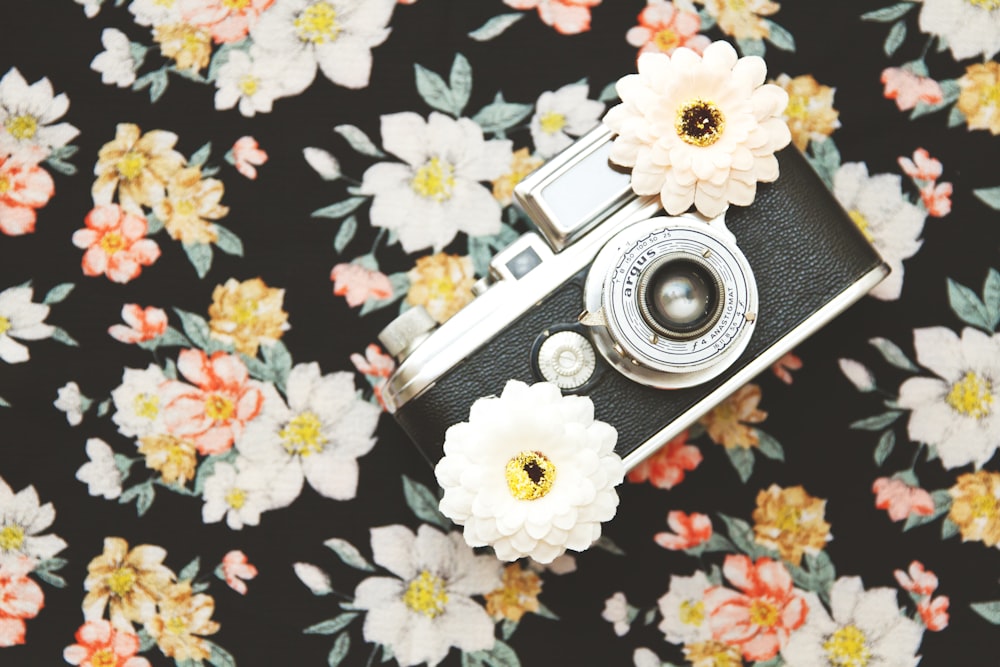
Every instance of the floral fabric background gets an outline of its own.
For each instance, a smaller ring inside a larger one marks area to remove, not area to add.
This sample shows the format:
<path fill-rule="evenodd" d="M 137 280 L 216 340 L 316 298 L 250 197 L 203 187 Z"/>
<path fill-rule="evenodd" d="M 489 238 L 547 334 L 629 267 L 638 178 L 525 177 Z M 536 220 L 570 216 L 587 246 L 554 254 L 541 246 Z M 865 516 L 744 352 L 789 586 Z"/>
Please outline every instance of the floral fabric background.
<path fill-rule="evenodd" d="M 0 40 L 0 664 L 117 666 L 459 664 L 469 667 L 559 664 L 848 667 L 993 663 L 1000 615 L 997 547 L 1000 542 L 1000 175 L 991 167 L 1000 148 L 1000 4 L 993 0 L 856 1 L 835 3 L 708 0 L 55 0 L 7 3 Z M 394 366 L 374 337 L 401 310 L 420 303 L 441 323 L 466 304 L 491 255 L 528 227 L 510 201 L 513 184 L 593 126 L 616 97 L 613 85 L 642 52 L 704 47 L 720 38 L 768 60 L 768 78 L 788 91 L 792 137 L 893 270 L 867 298 L 627 475 L 618 512 L 597 545 L 544 566 L 527 561 L 506 564 L 466 546 L 458 529 L 438 512 L 434 474 L 381 406 L 381 385 Z"/>

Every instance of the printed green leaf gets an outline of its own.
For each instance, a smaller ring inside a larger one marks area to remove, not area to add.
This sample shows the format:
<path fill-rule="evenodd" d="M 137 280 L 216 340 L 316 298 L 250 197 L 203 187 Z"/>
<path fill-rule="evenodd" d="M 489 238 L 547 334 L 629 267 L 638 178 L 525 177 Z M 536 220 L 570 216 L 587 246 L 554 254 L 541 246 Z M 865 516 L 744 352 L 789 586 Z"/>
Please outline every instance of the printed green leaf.
<path fill-rule="evenodd" d="M 243 243 L 239 237 L 227 228 L 218 224 L 212 225 L 217 233 L 217 239 L 214 244 L 222 251 L 230 255 L 242 257 L 244 253 Z"/>
<path fill-rule="evenodd" d="M 204 349 L 209 346 L 210 329 L 206 320 L 199 315 L 175 307 L 174 310 L 181 320 L 183 330 L 187 337 L 194 346 Z"/>
<path fill-rule="evenodd" d="M 758 429 L 753 429 L 758 438 L 758 450 L 763 455 L 768 458 L 779 461 L 785 461 L 784 454 L 782 445 L 778 441 L 768 434 Z"/>
<path fill-rule="evenodd" d="M 515 652 L 508 644 L 499 639 L 494 642 L 493 647 L 487 651 L 478 651 L 470 654 L 481 662 L 480 663 L 492 667 L 520 667 L 521 664 L 518 657 Z"/>
<path fill-rule="evenodd" d="M 217 464 L 222 463 L 232 463 L 235 459 L 238 452 L 234 449 L 224 454 L 207 456 L 198 467 L 195 477 L 193 487 L 193 492 L 198 495 L 202 494 L 205 482 L 211 477 Z"/>
<path fill-rule="evenodd" d="M 151 480 L 147 480 L 126 490 L 119 496 L 118 501 L 121 504 L 127 504 L 135 499 L 138 516 L 143 516 L 149 509 L 155 497 L 155 492 Z"/>
<path fill-rule="evenodd" d="M 904 21 L 900 20 L 893 24 L 885 40 L 883 48 L 886 55 L 891 56 L 895 53 L 902 44 L 906 37 L 907 31 L 906 25 Z"/>
<path fill-rule="evenodd" d="M 150 236 L 157 233 L 163 229 L 164 225 L 162 221 L 152 210 L 147 213 L 147 228 L 146 233 Z"/>
<path fill-rule="evenodd" d="M 1 396 L 0 397 L 0 407 L 11 407 L 11 406 L 10 402 L 5 399 Z"/>
<path fill-rule="evenodd" d="M 228 62 L 233 51 L 248 51 L 251 45 L 251 41 L 248 37 L 238 42 L 225 43 L 217 49 L 211 59 L 206 77 L 208 81 L 216 81 L 219 69 Z"/>
<path fill-rule="evenodd" d="M 730 461 L 737 472 L 741 481 L 745 483 L 752 475 L 754 464 L 754 457 L 752 451 L 748 448 L 736 446 L 734 447 L 726 447 L 725 451 Z"/>
<path fill-rule="evenodd" d="M 936 112 L 952 104 L 958 99 L 960 92 L 960 87 L 956 79 L 947 79 L 939 82 L 942 92 L 942 97 L 939 102 L 932 104 L 928 104 L 924 102 L 919 102 L 909 116 L 911 120 Z"/>
<path fill-rule="evenodd" d="M 876 337 L 867 341 L 878 350 L 886 361 L 892 365 L 898 368 L 909 371 L 916 372 L 920 370 L 915 363 L 910 360 L 901 349 L 892 342 L 884 338 Z"/>
<path fill-rule="evenodd" d="M 901 2 L 876 10 L 870 11 L 862 14 L 860 18 L 865 21 L 880 22 L 886 23 L 894 21 L 900 18 L 912 9 L 916 5 L 911 2 Z"/>
<path fill-rule="evenodd" d="M 345 612 L 335 617 L 308 627 L 303 630 L 303 634 L 333 635 L 349 625 L 360 614 L 356 612 Z"/>
<path fill-rule="evenodd" d="M 769 32 L 768 40 L 776 47 L 782 50 L 790 52 L 794 52 L 796 48 L 794 37 L 788 30 L 769 19 L 763 19 L 763 22 L 768 26 Z"/>
<path fill-rule="evenodd" d="M 64 588 L 68 585 L 66 581 L 63 577 L 48 571 L 40 571 L 36 569 L 33 572 L 37 577 L 46 583 L 57 588 Z"/>
<path fill-rule="evenodd" d="M 731 541 L 740 552 L 750 555 L 757 553 L 758 547 L 754 540 L 754 533 L 752 527 L 746 522 L 738 518 L 719 513 L 718 516 L 722 520 L 726 527 L 726 531 Z"/>
<path fill-rule="evenodd" d="M 138 71 L 144 62 L 148 49 L 149 48 L 138 42 L 134 42 L 130 41 L 129 46 L 129 52 L 134 64 L 133 63 L 132 71 Z"/>
<path fill-rule="evenodd" d="M 626 552 L 620 547 L 609 537 L 604 534 L 593 543 L 592 547 L 602 550 L 617 556 L 625 556 Z"/>
<path fill-rule="evenodd" d="M 449 83 L 456 116 L 460 116 L 468 102 L 471 95 L 473 76 L 472 70 L 468 60 L 460 53 L 456 53 L 449 75 Z"/>
<path fill-rule="evenodd" d="M 208 661 L 216 667 L 236 667 L 236 662 L 234 657 L 227 651 L 213 642 L 202 637 L 201 641 L 208 647 L 210 652 Z"/>
<path fill-rule="evenodd" d="M 834 175 L 841 165 L 841 157 L 835 142 L 828 138 L 820 141 L 812 140 L 809 144 L 807 158 L 810 164 L 822 179 L 828 188 L 832 188 L 833 179 Z"/>
<path fill-rule="evenodd" d="M 358 226 L 357 220 L 355 216 L 351 215 L 342 222 L 334 240 L 334 248 L 337 253 L 341 253 L 354 237 L 356 233 Z"/>
<path fill-rule="evenodd" d="M 59 303 L 66 299 L 76 286 L 72 283 L 62 283 L 55 286 L 47 292 L 41 303 L 48 305 Z"/>
<path fill-rule="evenodd" d="M 346 540 L 339 538 L 332 538 L 324 541 L 324 545 L 335 552 L 340 559 L 346 564 L 356 569 L 369 572 L 375 572 L 375 567 L 366 560 L 362 555 L 359 550 Z"/>
<path fill-rule="evenodd" d="M 501 14 L 490 19 L 481 26 L 468 34 L 469 37 L 476 41 L 488 41 L 497 37 L 518 21 L 524 17 L 526 13 L 520 12 Z"/>
<path fill-rule="evenodd" d="M 367 156 L 376 157 L 385 157 L 385 153 L 381 151 L 363 131 L 354 125 L 346 124 L 342 124 L 334 127 L 334 131 L 343 137 L 355 151 Z"/>
<path fill-rule="evenodd" d="M 946 540 L 958 534 L 959 530 L 959 525 L 947 517 L 942 521 L 941 530 L 941 536 L 942 540 Z"/>
<path fill-rule="evenodd" d="M 950 509 L 952 500 L 949 492 L 945 489 L 939 489 L 931 493 L 934 504 L 934 509 L 930 515 L 923 515 L 911 514 L 906 520 L 902 529 L 904 532 L 909 530 L 914 527 L 920 526 L 934 521 Z"/>
<path fill-rule="evenodd" d="M 947 121 L 947 127 L 952 128 L 956 127 L 966 122 L 966 118 L 958 106 L 953 106 L 949 114 Z"/>
<path fill-rule="evenodd" d="M 984 203 L 996 210 L 1000 210 L 1000 186 L 997 187 L 974 189 L 973 194 Z"/>
<path fill-rule="evenodd" d="M 697 549 L 701 552 L 730 552 L 736 550 L 736 546 L 727 538 L 717 532 L 713 532 L 709 540 L 684 552 L 693 555 L 700 555 L 700 553 L 694 553 Z"/>
<path fill-rule="evenodd" d="M 78 171 L 76 166 L 55 157 L 49 156 L 44 162 L 54 170 L 64 175 L 71 176 L 75 175 Z"/>
<path fill-rule="evenodd" d="M 890 429 L 883 432 L 874 451 L 874 460 L 877 466 L 881 467 L 894 448 L 896 439 L 895 432 Z"/>
<path fill-rule="evenodd" d="M 519 623 L 510 619 L 506 619 L 500 624 L 501 634 L 501 639 L 508 640 L 516 630 Z"/>
<path fill-rule="evenodd" d="M 337 638 L 328 656 L 328 667 L 338 667 L 346 656 L 350 648 L 350 640 L 349 633 L 342 633 Z"/>
<path fill-rule="evenodd" d="M 432 108 L 456 116 L 460 115 L 457 106 L 456 102 L 448 85 L 438 74 L 418 64 L 414 64 L 417 90 L 422 99 Z"/>
<path fill-rule="evenodd" d="M 874 431 L 883 429 L 896 421 L 903 412 L 894 410 L 888 412 L 863 419 L 851 423 L 849 427 L 853 429 Z"/>
<path fill-rule="evenodd" d="M 484 133 L 496 133 L 508 130 L 523 120 L 531 114 L 533 109 L 532 105 L 506 102 L 499 92 L 495 100 L 475 114 L 472 119 L 482 128 Z"/>
<path fill-rule="evenodd" d="M 408 292 L 410 283 L 408 278 L 406 272 L 397 272 L 388 276 L 392 290 L 392 295 L 386 299 L 376 300 L 368 299 L 362 306 L 359 312 L 359 316 L 363 316 L 392 304 L 399 300 Z"/>
<path fill-rule="evenodd" d="M 311 217 L 338 219 L 346 216 L 358 209 L 368 198 L 366 197 L 352 197 L 345 200 L 316 210 L 311 213 Z"/>
<path fill-rule="evenodd" d="M 286 346 L 280 340 L 273 343 L 261 346 L 262 355 L 265 363 L 269 369 L 274 381 L 280 389 L 284 390 L 285 383 L 292 367 L 292 357 Z"/>
<path fill-rule="evenodd" d="M 989 622 L 995 625 L 1000 625 L 1000 600 L 984 602 L 971 603 L 970 608 Z"/>
<path fill-rule="evenodd" d="M 51 338 L 56 341 L 69 346 L 77 347 L 79 344 L 70 334 L 60 327 L 54 327 Z"/>
<path fill-rule="evenodd" d="M 194 267 L 199 278 L 203 278 L 211 268 L 213 256 L 211 245 L 206 243 L 192 243 L 188 244 L 181 244 L 189 260 Z"/>
<path fill-rule="evenodd" d="M 198 574 L 200 567 L 200 557 L 195 557 L 192 561 L 185 566 L 177 575 L 179 582 L 188 581 L 194 579 Z"/>
<path fill-rule="evenodd" d="M 947 279 L 949 304 L 956 316 L 963 321 L 973 326 L 989 331 L 993 331 L 992 315 L 973 290 L 949 278 Z"/>
<path fill-rule="evenodd" d="M 211 142 L 207 142 L 192 154 L 188 162 L 188 166 L 193 167 L 201 167 L 208 159 L 210 157 L 212 146 Z"/>
<path fill-rule="evenodd" d="M 442 528 L 447 532 L 451 527 L 451 522 L 441 514 L 438 508 L 439 500 L 426 486 L 404 475 L 402 476 L 404 495 L 407 505 L 417 518 Z"/>
<path fill-rule="evenodd" d="M 132 86 L 132 90 L 142 90 L 148 87 L 151 102 L 156 103 L 165 92 L 168 86 L 168 76 L 165 67 L 160 69 L 150 72 L 136 79 Z"/>
<path fill-rule="evenodd" d="M 984 283 L 983 294 L 983 301 L 989 318 L 990 328 L 995 330 L 1000 321 L 1000 272 L 995 269 L 991 268 Z"/>
<path fill-rule="evenodd" d="M 744 38 L 736 40 L 740 51 L 745 56 L 756 56 L 763 57 L 766 52 L 766 48 L 762 39 L 756 38 Z"/>
<path fill-rule="evenodd" d="M 602 90 L 598 96 L 597 100 L 606 103 L 615 102 L 619 99 L 616 87 L 618 82 L 613 82 L 606 85 Z"/>

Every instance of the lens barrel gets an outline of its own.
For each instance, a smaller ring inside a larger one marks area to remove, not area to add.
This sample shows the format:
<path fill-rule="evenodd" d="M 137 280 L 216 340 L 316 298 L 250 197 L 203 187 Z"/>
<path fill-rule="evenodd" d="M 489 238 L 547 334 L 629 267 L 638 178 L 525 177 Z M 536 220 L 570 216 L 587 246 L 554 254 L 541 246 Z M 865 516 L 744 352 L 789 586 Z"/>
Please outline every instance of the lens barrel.
<path fill-rule="evenodd" d="M 724 297 L 722 281 L 717 272 L 697 256 L 679 253 L 659 257 L 640 276 L 636 296 L 642 317 L 653 330 L 666 337 L 684 340 L 701 336 L 718 322 Z"/>

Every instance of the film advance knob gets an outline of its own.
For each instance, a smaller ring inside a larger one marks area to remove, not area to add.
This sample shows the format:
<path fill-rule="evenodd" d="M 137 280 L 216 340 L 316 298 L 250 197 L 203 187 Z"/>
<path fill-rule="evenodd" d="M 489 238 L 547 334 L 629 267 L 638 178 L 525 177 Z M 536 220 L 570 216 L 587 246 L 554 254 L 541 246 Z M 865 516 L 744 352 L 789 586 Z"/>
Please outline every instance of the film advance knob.
<path fill-rule="evenodd" d="M 582 386 L 590 380 L 596 367 L 595 352 L 587 338 L 573 331 L 560 331 L 548 337 L 538 349 L 537 362 L 540 371 L 544 378 L 563 389 L 574 389 Z"/>
<path fill-rule="evenodd" d="M 387 325 L 378 335 L 379 340 L 390 354 L 400 361 L 409 353 L 410 349 L 418 343 L 431 331 L 437 326 L 436 322 L 422 306 L 415 306 L 405 311 Z"/>

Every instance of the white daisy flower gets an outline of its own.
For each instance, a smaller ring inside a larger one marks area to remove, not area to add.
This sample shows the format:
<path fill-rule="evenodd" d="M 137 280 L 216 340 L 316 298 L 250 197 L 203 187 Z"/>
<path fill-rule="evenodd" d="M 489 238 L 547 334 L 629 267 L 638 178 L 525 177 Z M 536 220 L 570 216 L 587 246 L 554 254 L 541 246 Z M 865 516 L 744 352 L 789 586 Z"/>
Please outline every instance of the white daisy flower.
<path fill-rule="evenodd" d="M 619 591 L 615 593 L 610 597 L 605 600 L 605 607 L 602 613 L 602 618 L 606 621 L 612 624 L 614 632 L 618 636 L 623 636 L 629 632 L 634 611 L 630 615 L 630 606 L 624 593 Z"/>
<path fill-rule="evenodd" d="M 385 41 L 391 31 L 387 26 L 397 0 L 276 0 L 275 4 L 262 14 L 249 33 L 254 43 L 261 50 L 286 60 L 286 72 L 293 80 L 304 84 L 299 90 L 289 89 L 287 94 L 298 94 L 314 80 L 317 67 L 334 83 L 349 88 L 363 88 L 368 85 L 372 64 L 371 49 Z"/>
<path fill-rule="evenodd" d="M 657 601 L 663 619 L 657 627 L 664 633 L 666 641 L 676 644 L 691 644 L 711 639 L 711 630 L 705 614 L 704 593 L 711 585 L 704 572 L 698 571 L 691 577 L 671 576 L 669 590 Z"/>
<path fill-rule="evenodd" d="M 27 361 L 30 357 L 28 348 L 14 339 L 37 340 L 51 337 L 55 328 L 43 322 L 50 310 L 50 306 L 32 302 L 33 289 L 25 286 L 7 288 L 0 293 L 0 359 L 8 363 L 19 363 Z"/>
<path fill-rule="evenodd" d="M 140 438 L 150 435 L 166 433 L 166 428 L 163 418 L 163 409 L 167 401 L 163 391 L 163 386 L 167 379 L 160 368 L 153 363 L 144 370 L 128 368 L 124 369 L 122 384 L 111 392 L 111 396 L 116 409 L 112 417 L 121 434 L 129 437 Z"/>
<path fill-rule="evenodd" d="M 884 300 L 894 300 L 899 298 L 903 284 L 904 273 L 902 261 L 914 255 L 921 248 L 922 240 L 918 238 L 922 232 L 926 214 L 924 210 L 910 203 L 903 197 L 900 176 L 893 174 L 868 175 L 867 166 L 863 163 L 844 163 L 833 176 L 833 193 L 861 231 L 891 268 L 890 274 L 870 292 L 871 296 Z"/>
<path fill-rule="evenodd" d="M 381 116 L 381 134 L 383 147 L 405 163 L 381 162 L 368 168 L 364 174 L 360 192 L 374 196 L 369 217 L 373 225 L 396 231 L 404 251 L 410 253 L 430 247 L 436 252 L 449 243 L 459 231 L 475 236 L 497 234 L 501 227 L 501 208 L 489 189 L 479 181 L 491 181 L 507 172 L 513 155 L 510 140 L 484 140 L 481 128 L 472 120 L 463 118 L 457 120 L 433 111 L 426 122 L 416 113 L 404 112 Z"/>
<path fill-rule="evenodd" d="M 990 0 L 923 0 L 919 16 L 919 27 L 923 32 L 939 36 L 944 39 L 957 61 L 980 56 L 987 61 L 1000 50 L 1000 4 Z"/>
<path fill-rule="evenodd" d="M 511 561 L 526 555 L 545 564 L 570 549 L 580 551 L 589 547 L 601 534 L 601 523 L 614 517 L 619 498 L 614 487 L 624 479 L 624 465 L 613 449 L 618 435 L 612 426 L 594 419 L 593 401 L 583 396 L 562 396 L 558 387 L 545 381 L 530 386 L 511 379 L 499 397 L 477 399 L 470 411 L 469 421 L 452 426 L 446 431 L 443 456 L 434 470 L 444 493 L 439 509 L 464 528 L 464 535 L 469 546 L 493 546 L 499 559 Z"/>
<path fill-rule="evenodd" d="M 973 463 L 978 469 L 991 458 L 1000 444 L 1000 334 L 989 335 L 973 328 L 964 328 L 960 339 L 954 332 L 941 326 L 914 330 L 914 345 L 918 362 L 936 374 L 938 378 L 914 377 L 907 380 L 900 387 L 898 403 L 901 407 L 912 410 L 908 425 L 910 440 L 926 443 L 935 447 L 944 467 L 949 469 Z"/>
<path fill-rule="evenodd" d="M 72 426 L 76 426 L 81 423 L 83 414 L 89 406 L 92 401 L 81 394 L 79 387 L 76 382 L 69 382 L 57 390 L 57 398 L 53 404 L 56 408 L 65 413 L 68 423 Z"/>
<path fill-rule="evenodd" d="M 298 364 L 290 371 L 287 381 L 287 405 L 272 385 L 266 385 L 263 412 L 247 425 L 235 446 L 243 456 L 279 471 L 271 493 L 276 507 L 287 506 L 299 496 L 305 479 L 320 495 L 339 500 L 355 498 L 358 479 L 357 458 L 368 453 L 376 441 L 373 435 L 381 413 L 380 407 L 358 397 L 352 373 L 343 372 L 322 375 L 317 363 Z"/>
<path fill-rule="evenodd" d="M 550 91 L 544 92 L 538 99 L 535 106 L 535 113 L 530 122 L 530 130 L 537 154 L 545 158 L 551 157 L 571 144 L 573 139 L 589 131 L 598 123 L 599 117 L 604 110 L 604 103 L 587 98 L 588 88 L 587 84 L 568 84 L 554 92 Z"/>
<path fill-rule="evenodd" d="M 792 137 L 782 115 L 788 102 L 787 92 L 773 84 L 765 84 L 766 66 L 761 58 L 754 56 L 738 58 L 733 46 L 720 40 L 707 46 L 702 56 L 683 46 L 671 54 L 645 53 L 638 60 L 638 74 L 626 76 L 618 81 L 616 89 L 622 101 L 604 116 L 604 123 L 617 134 L 609 158 L 617 164 L 632 168 L 632 189 L 639 195 L 659 194 L 665 210 L 673 216 L 684 212 L 693 205 L 706 217 L 718 217 L 730 203 L 745 206 L 754 201 L 757 181 L 770 182 L 778 178 L 778 164 L 773 152 L 787 146 Z"/>
<path fill-rule="evenodd" d="M 281 97 L 299 92 L 308 86 L 311 80 L 302 80 L 302 70 L 286 69 L 286 61 L 271 54 L 263 53 L 253 48 L 250 53 L 234 50 L 229 53 L 227 62 L 220 67 L 216 81 L 215 108 L 220 109 L 230 109 L 237 105 L 242 116 L 251 117 L 258 113 L 271 113 L 274 100 Z"/>
<path fill-rule="evenodd" d="M 73 0 L 78 4 L 82 5 L 86 18 L 93 18 L 99 13 L 101 6 L 104 0 Z"/>
<path fill-rule="evenodd" d="M 39 535 L 40 532 L 48 528 L 55 519 L 55 511 L 51 503 L 40 505 L 37 493 L 33 486 L 28 486 L 15 494 L 0 476 L 0 567 L 13 563 L 25 556 L 35 561 L 40 561 L 53 557 L 67 546 L 67 542 L 55 535 Z"/>
<path fill-rule="evenodd" d="M 92 496 L 102 496 L 107 499 L 118 498 L 122 492 L 122 478 L 121 473 L 115 464 L 114 453 L 110 446 L 100 438 L 88 438 L 86 445 L 86 452 L 90 460 L 79 468 L 75 474 L 76 479 L 88 485 L 88 493 Z"/>
<path fill-rule="evenodd" d="M 443 660 L 453 645 L 465 653 L 491 649 L 495 640 L 493 622 L 482 606 L 472 600 L 470 596 L 485 594 L 501 587 L 501 564 L 490 555 L 478 556 L 464 544 L 458 533 L 444 534 L 427 525 L 421 525 L 415 535 L 405 526 L 393 525 L 370 529 L 374 562 L 398 577 L 368 577 L 358 585 L 354 594 L 354 607 L 367 610 L 363 631 L 366 642 L 386 645 L 402 667 L 426 663 L 433 667 Z"/>
<path fill-rule="evenodd" d="M 95 56 L 90 65 L 91 69 L 101 74 L 102 83 L 109 85 L 113 84 L 121 88 L 130 87 L 136 78 L 137 64 L 132 55 L 130 41 L 124 33 L 114 28 L 107 28 L 103 30 L 101 40 L 105 50 Z"/>
<path fill-rule="evenodd" d="M 923 632 L 922 627 L 905 615 L 898 607 L 895 590 L 890 588 L 876 588 L 865 591 L 859 577 L 842 577 L 833 584 L 830 594 L 832 618 L 815 595 L 809 594 L 809 613 L 805 624 L 792 633 L 780 654 L 789 667 L 843 667 L 847 665 L 877 665 L 881 667 L 915 667 L 921 659 L 917 655 Z"/>
<path fill-rule="evenodd" d="M 133 0 L 128 9 L 133 14 L 137 25 L 153 27 L 161 25 L 181 23 L 182 19 L 179 8 L 179 2 L 175 0 Z"/>
<path fill-rule="evenodd" d="M 65 94 L 55 95 L 50 81 L 44 77 L 30 86 L 16 68 L 11 68 L 0 80 L 0 154 L 13 154 L 26 161 L 37 163 L 46 158 L 52 149 L 66 145 L 79 134 L 79 130 L 69 123 L 53 123 L 65 114 L 69 106 L 69 100 Z"/>
<path fill-rule="evenodd" d="M 228 526 L 234 530 L 241 530 L 244 525 L 255 526 L 259 524 L 261 513 L 275 507 L 270 492 L 274 472 L 265 466 L 255 465 L 245 459 L 237 458 L 234 464 L 226 463 L 217 463 L 205 483 L 203 491 L 204 504 L 202 510 L 202 518 L 205 523 L 216 523 L 225 518 Z"/>

